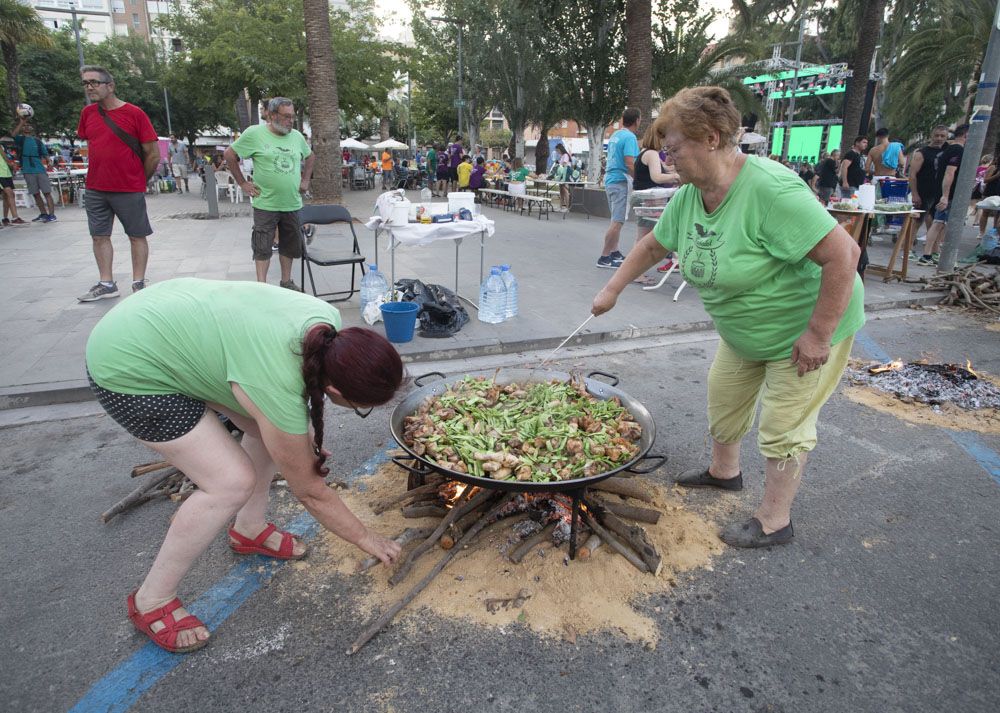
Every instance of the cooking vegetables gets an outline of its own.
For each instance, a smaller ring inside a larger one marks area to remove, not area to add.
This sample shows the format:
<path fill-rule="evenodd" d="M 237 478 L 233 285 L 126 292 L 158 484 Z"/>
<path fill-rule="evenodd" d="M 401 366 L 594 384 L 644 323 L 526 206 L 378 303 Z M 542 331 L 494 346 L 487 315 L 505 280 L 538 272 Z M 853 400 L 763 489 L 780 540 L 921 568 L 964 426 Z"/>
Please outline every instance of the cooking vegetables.
<path fill-rule="evenodd" d="M 616 396 L 603 401 L 588 393 L 582 381 L 552 381 L 528 384 L 498 384 L 484 377 L 465 377 L 439 396 L 429 397 L 415 413 L 403 419 L 403 441 L 418 455 L 450 470 L 493 479 L 544 482 L 563 481 L 600 474 L 630 461 L 638 452 L 642 429 Z"/>

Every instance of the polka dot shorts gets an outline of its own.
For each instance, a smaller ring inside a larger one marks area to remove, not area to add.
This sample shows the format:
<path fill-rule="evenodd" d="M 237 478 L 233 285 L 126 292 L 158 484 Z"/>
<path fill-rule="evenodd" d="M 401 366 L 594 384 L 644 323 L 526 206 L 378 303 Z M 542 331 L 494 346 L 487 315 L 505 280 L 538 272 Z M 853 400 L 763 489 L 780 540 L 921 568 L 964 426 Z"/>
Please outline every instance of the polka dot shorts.
<path fill-rule="evenodd" d="M 110 417 L 136 438 L 149 442 L 164 442 L 176 439 L 190 432 L 201 419 L 206 409 L 206 403 L 182 394 L 130 395 L 107 390 L 95 383 L 88 372 L 90 386 L 98 401 Z"/>

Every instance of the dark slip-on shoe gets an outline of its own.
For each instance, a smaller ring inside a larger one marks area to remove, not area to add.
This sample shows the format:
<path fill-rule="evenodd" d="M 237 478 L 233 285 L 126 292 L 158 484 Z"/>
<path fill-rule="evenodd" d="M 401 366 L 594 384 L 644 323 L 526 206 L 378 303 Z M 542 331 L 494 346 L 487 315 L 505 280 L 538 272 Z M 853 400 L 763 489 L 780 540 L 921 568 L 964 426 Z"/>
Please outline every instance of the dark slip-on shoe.
<path fill-rule="evenodd" d="M 791 522 L 783 528 L 770 534 L 765 534 L 759 520 L 754 517 L 743 523 L 734 523 L 727 526 L 720 534 L 720 539 L 728 545 L 741 548 L 757 548 L 785 544 L 791 541 L 794 537 L 793 527 Z"/>
<path fill-rule="evenodd" d="M 711 476 L 708 470 L 691 469 L 682 473 L 675 479 L 675 483 L 684 487 L 705 488 L 711 487 L 731 491 L 739 491 L 743 489 L 743 485 L 742 472 L 733 478 L 727 479 L 722 479 Z"/>

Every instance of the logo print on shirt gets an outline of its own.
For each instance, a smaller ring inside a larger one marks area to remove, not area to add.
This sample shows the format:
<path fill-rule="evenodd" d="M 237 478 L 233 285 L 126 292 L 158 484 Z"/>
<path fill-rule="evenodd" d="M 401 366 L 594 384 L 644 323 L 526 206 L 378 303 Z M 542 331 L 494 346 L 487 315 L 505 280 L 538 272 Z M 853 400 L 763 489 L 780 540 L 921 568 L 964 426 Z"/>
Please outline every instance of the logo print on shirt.
<path fill-rule="evenodd" d="M 713 231 L 707 229 L 699 223 L 694 223 L 696 235 L 692 231 L 688 233 L 689 244 L 681 260 L 685 280 L 696 287 L 711 287 L 715 284 L 718 272 L 718 259 L 715 251 L 724 243 L 724 237 Z"/>

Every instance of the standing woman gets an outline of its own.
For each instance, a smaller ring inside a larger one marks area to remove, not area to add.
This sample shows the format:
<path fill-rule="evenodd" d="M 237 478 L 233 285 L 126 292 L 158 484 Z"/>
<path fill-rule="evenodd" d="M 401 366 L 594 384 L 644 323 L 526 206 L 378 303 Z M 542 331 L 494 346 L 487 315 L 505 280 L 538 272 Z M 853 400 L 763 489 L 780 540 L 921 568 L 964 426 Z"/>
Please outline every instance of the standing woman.
<path fill-rule="evenodd" d="M 741 491 L 740 442 L 752 426 L 758 402 L 761 407 L 757 444 L 766 461 L 764 498 L 748 521 L 727 526 L 720 537 L 733 547 L 760 547 L 786 543 L 794 537 L 790 513 L 808 454 L 817 444 L 816 424 L 820 409 L 836 388 L 847 363 L 855 332 L 863 326 L 863 284 L 855 271 L 860 250 L 796 175 L 775 162 L 740 153 L 734 143 L 742 118 L 727 92 L 718 86 L 683 89 L 664 104 L 654 124 L 655 133 L 664 141 L 683 184 L 670 200 L 652 232 L 644 237 L 594 299 L 592 310 L 596 316 L 612 309 L 624 287 L 671 251 L 678 252 L 683 278 L 697 290 L 721 337 L 708 379 L 708 416 L 713 452 L 707 468 L 690 470 L 676 478 L 679 485 Z"/>
<path fill-rule="evenodd" d="M 571 204 L 571 197 L 569 187 L 565 184 L 572 180 L 572 174 L 573 160 L 571 155 L 562 143 L 556 145 L 556 151 L 560 154 L 558 160 L 558 171 L 557 175 L 560 181 L 559 192 L 560 190 L 560 206 L 568 212 Z"/>
<path fill-rule="evenodd" d="M 660 153 L 663 143 L 651 124 L 646 130 L 640 142 L 640 152 L 635 167 L 635 175 L 631 197 L 633 207 L 638 201 L 635 192 L 660 187 L 675 186 L 680 182 L 680 178 L 674 169 L 672 163 L 669 168 L 661 159 Z M 655 221 L 638 215 L 637 222 L 638 228 L 636 245 L 655 227 Z M 668 257 L 667 261 L 659 267 L 658 271 L 665 272 L 669 271 L 673 264 L 673 260 Z"/>
<path fill-rule="evenodd" d="M 260 283 L 211 281 L 183 277 L 154 285 L 122 302 L 96 325 L 87 343 L 86 360 L 91 387 L 104 410 L 131 434 L 186 474 L 199 488 L 178 509 L 154 562 L 142 585 L 127 598 L 128 616 L 138 630 L 169 652 L 189 652 L 208 644 L 209 633 L 201 621 L 184 610 L 176 594 L 181 579 L 229 521 L 228 544 L 237 554 L 257 554 L 282 559 L 299 559 L 307 553 L 303 543 L 266 521 L 271 479 L 279 469 L 301 504 L 327 529 L 389 565 L 399 555 L 399 545 L 368 529 L 324 482 L 324 399 L 353 410 L 363 418 L 369 414 L 360 410 L 388 402 L 402 382 L 402 364 L 397 351 L 382 337 L 369 329 L 340 329 L 340 314 L 334 307 L 309 295 Z M 216 414 L 228 416 L 244 433 L 241 444 L 233 439 Z"/>

